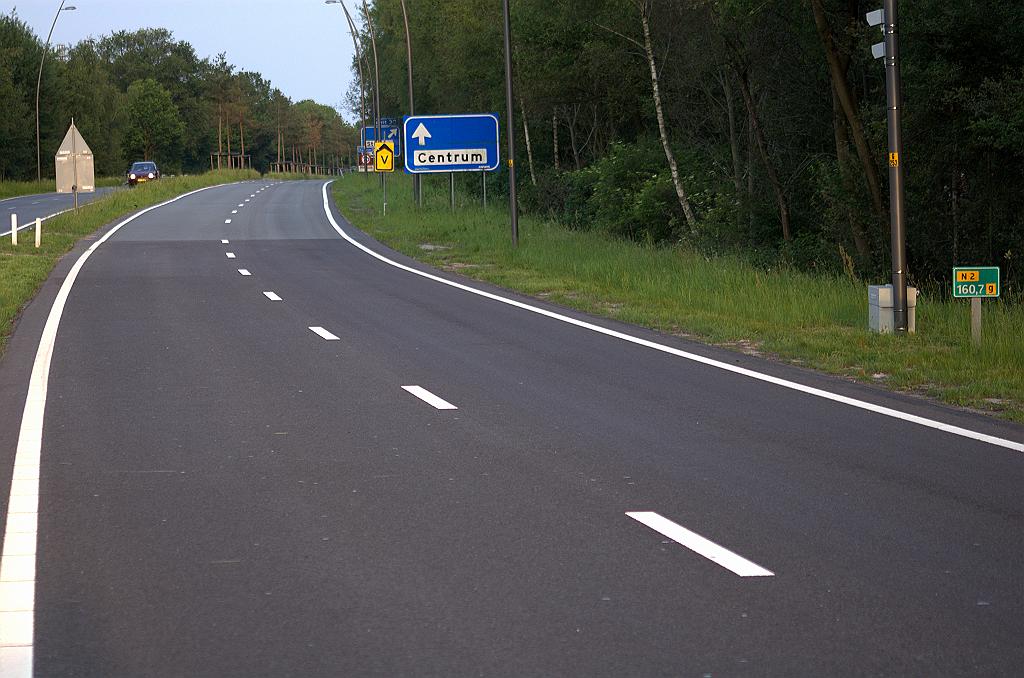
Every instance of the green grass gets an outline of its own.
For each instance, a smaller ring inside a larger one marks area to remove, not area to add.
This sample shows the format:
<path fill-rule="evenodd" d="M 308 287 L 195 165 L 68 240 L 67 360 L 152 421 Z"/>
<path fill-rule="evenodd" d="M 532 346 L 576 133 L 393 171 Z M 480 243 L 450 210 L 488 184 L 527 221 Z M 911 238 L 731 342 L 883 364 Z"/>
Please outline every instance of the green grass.
<path fill-rule="evenodd" d="M 813 276 L 789 269 L 763 271 L 733 258 L 708 259 L 682 248 L 648 248 L 595 233 L 574 231 L 531 217 L 520 218 L 520 247 L 512 248 L 506 204 L 484 208 L 463 194 L 457 212 L 448 210 L 447 178 L 427 178 L 423 210 L 413 208 L 408 178 L 398 175 L 389 179 L 387 216 L 382 216 L 378 179 L 349 175 L 334 183 L 333 192 L 340 209 L 354 224 L 395 249 L 436 266 L 589 312 L 750 353 L 763 355 L 888 388 L 922 394 L 955 405 L 973 408 L 1024 422 L 1024 305 L 1003 301 L 984 301 L 984 340 L 980 349 L 971 345 L 968 301 L 924 296 L 917 301 L 917 334 L 906 336 L 878 335 L 867 331 L 867 284 L 845 278 Z M 423 249 L 422 244 L 444 249 Z"/>
<path fill-rule="evenodd" d="M 0 239 L 0 354 L 2 354 L 14 320 L 21 309 L 47 277 L 59 258 L 69 251 L 78 240 L 93 233 L 102 226 L 128 214 L 198 188 L 240 180 L 259 178 L 259 174 L 251 171 L 223 171 L 200 175 L 169 178 L 139 186 L 133 190 L 117 191 L 84 205 L 76 212 L 69 212 L 46 221 L 42 228 L 42 243 L 40 248 L 34 248 L 34 230 L 27 229 L 19 233 L 19 246 L 13 247 L 9 237 Z"/>

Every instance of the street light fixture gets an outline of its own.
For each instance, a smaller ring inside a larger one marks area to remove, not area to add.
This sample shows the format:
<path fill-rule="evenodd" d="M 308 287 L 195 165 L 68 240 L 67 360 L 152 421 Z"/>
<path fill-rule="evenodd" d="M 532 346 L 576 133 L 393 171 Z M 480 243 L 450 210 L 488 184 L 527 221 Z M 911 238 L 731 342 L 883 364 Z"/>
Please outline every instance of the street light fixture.
<path fill-rule="evenodd" d="M 64 7 L 66 0 L 61 0 L 60 6 L 55 14 L 42 54 L 37 79 L 37 85 L 35 101 L 36 134 L 37 148 L 37 181 L 41 181 L 41 156 L 40 133 L 40 122 L 39 105 L 41 78 L 45 57 L 48 51 L 48 48 L 57 19 L 62 11 L 72 11 L 76 9 L 75 5 Z"/>
<path fill-rule="evenodd" d="M 365 102 L 363 66 L 363 59 L 355 25 L 343 1 L 341 0 L 325 0 L 325 4 L 339 4 L 342 8 L 349 26 L 354 45 L 359 73 L 360 101 L 360 119 L 359 124 L 361 130 L 365 124 Z M 360 158 L 361 153 L 357 153 L 357 159 Z"/>

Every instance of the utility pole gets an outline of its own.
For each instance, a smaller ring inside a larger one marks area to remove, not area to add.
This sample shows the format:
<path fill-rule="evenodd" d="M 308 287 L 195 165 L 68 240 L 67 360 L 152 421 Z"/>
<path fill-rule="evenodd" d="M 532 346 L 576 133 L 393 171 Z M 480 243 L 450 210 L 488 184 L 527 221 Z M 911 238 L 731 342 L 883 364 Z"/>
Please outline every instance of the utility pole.
<path fill-rule="evenodd" d="M 891 268 L 893 292 L 893 323 L 895 332 L 904 333 L 908 331 L 907 270 L 905 239 L 905 196 L 901 124 L 902 98 L 899 60 L 897 0 L 884 0 L 883 9 L 869 13 L 866 18 L 869 25 L 881 25 L 884 38 L 883 42 L 873 46 L 873 56 L 885 59 L 888 141 L 888 153 L 890 200 L 891 252 Z"/>
<path fill-rule="evenodd" d="M 515 147 L 513 117 L 512 57 L 511 48 L 511 34 L 509 0 L 503 0 L 504 20 L 505 71 L 506 79 L 506 123 L 508 154 L 509 182 L 509 194 L 512 243 L 514 247 L 518 247 L 518 214 L 515 163 Z"/>

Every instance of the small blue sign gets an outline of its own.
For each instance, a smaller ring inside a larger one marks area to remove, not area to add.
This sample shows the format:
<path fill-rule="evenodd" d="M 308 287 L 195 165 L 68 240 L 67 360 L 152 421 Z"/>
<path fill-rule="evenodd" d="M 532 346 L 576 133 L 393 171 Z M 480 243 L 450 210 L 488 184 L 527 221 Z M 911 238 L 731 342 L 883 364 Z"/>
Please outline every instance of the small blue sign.
<path fill-rule="evenodd" d="M 452 115 L 408 116 L 404 118 L 404 138 L 407 151 L 405 155 L 405 170 L 411 173 L 442 173 L 468 171 L 496 171 L 499 166 L 499 124 L 497 114 L 464 114 Z"/>
<path fill-rule="evenodd" d="M 401 156 L 401 135 L 399 129 L 396 125 L 387 125 L 381 124 L 381 136 L 383 141 L 392 141 L 395 145 L 395 154 Z M 375 135 L 375 128 L 371 126 L 362 128 L 361 134 L 363 141 L 363 145 L 372 147 L 376 140 Z"/>

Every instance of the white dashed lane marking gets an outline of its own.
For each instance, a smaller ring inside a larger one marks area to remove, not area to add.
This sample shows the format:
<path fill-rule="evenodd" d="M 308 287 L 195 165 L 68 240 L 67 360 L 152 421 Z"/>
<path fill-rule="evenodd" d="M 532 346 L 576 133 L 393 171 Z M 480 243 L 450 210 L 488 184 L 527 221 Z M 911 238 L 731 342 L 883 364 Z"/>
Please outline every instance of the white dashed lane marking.
<path fill-rule="evenodd" d="M 232 259 L 236 258 L 236 255 L 232 252 L 227 252 L 226 255 L 227 258 Z"/>
<path fill-rule="evenodd" d="M 282 301 L 282 298 L 272 291 L 264 291 L 263 293 L 269 300 L 274 301 Z"/>
<path fill-rule="evenodd" d="M 229 244 L 229 240 L 226 239 L 222 239 L 221 242 L 223 244 Z"/>
<path fill-rule="evenodd" d="M 679 525 L 655 512 L 642 511 L 640 512 L 627 512 L 626 515 L 706 558 L 742 577 L 774 577 L 774 573 Z"/>
<path fill-rule="evenodd" d="M 455 410 L 459 408 L 423 388 L 417 385 L 408 385 L 401 388 L 439 410 Z"/>
<path fill-rule="evenodd" d="M 226 219 L 224 223 L 227 224 L 229 224 L 233 221 L 230 219 Z"/>
<path fill-rule="evenodd" d="M 246 276 L 251 276 L 251 274 L 249 270 L 245 269 L 238 269 L 238 271 L 241 275 Z"/>
<path fill-rule="evenodd" d="M 336 341 L 340 340 L 338 337 L 321 327 L 309 327 L 308 329 L 327 341 Z"/>

